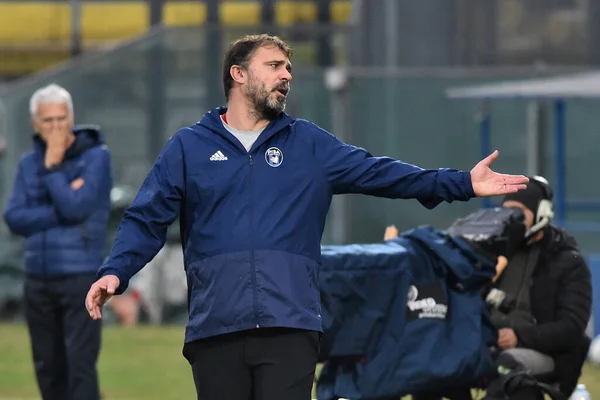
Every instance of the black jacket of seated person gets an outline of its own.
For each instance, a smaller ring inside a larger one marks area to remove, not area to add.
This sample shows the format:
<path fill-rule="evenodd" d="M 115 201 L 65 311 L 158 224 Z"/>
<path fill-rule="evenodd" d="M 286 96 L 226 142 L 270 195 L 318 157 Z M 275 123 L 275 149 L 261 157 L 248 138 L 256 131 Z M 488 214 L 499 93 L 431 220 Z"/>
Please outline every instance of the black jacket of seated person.
<path fill-rule="evenodd" d="M 531 246 L 539 246 L 538 258 L 530 278 L 524 285 L 528 285 L 530 313 L 534 323 L 510 323 L 518 339 L 517 347 L 535 350 L 551 356 L 555 362 L 554 381 L 559 383 L 561 392 L 568 395 L 574 390 L 589 348 L 590 341 L 585 332 L 591 313 L 592 297 L 591 274 L 586 261 L 580 251 L 574 238 L 561 229 L 553 226 L 549 226 L 544 229 L 544 235 L 541 241 Z M 496 284 L 501 286 L 506 270 Z"/>

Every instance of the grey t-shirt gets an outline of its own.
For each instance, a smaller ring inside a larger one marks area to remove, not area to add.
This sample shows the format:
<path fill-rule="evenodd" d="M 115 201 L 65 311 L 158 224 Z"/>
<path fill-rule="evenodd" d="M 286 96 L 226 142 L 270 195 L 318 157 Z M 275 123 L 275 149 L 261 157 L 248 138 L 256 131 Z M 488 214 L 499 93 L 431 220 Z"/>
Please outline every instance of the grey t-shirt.
<path fill-rule="evenodd" d="M 251 131 L 247 131 L 239 130 L 234 128 L 229 125 L 221 118 L 223 124 L 226 129 L 240 141 L 247 151 L 249 151 L 256 140 L 260 134 L 265 128 L 259 130 Z"/>

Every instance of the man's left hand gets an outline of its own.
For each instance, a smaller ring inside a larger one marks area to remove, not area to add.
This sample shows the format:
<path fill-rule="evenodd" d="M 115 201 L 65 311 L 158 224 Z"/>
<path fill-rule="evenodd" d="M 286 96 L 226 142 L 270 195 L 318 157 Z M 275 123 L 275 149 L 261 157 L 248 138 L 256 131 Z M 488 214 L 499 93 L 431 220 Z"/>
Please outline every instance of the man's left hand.
<path fill-rule="evenodd" d="M 505 350 L 513 348 L 517 346 L 518 339 L 513 329 L 508 328 L 504 328 L 499 330 L 498 335 L 498 344 L 501 349 Z"/>
<path fill-rule="evenodd" d="M 487 197 L 512 193 L 526 189 L 526 183 L 530 180 L 526 177 L 521 175 L 512 175 L 496 173 L 490 167 L 493 162 L 498 158 L 498 152 L 497 150 L 482 160 L 470 171 L 471 175 L 471 180 L 474 192 L 477 197 Z"/>

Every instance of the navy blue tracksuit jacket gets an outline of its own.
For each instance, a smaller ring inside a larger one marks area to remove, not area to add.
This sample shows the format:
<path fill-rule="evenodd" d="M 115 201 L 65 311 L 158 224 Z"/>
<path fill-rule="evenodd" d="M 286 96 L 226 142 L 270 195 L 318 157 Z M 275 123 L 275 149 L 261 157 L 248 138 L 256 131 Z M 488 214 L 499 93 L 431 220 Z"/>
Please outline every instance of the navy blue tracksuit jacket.
<path fill-rule="evenodd" d="M 167 228 L 179 215 L 189 293 L 189 321 L 186 332 L 185 342 L 225 333 L 262 327 L 288 327 L 322 331 L 318 273 L 321 255 L 320 244 L 328 210 L 333 194 L 358 193 L 390 198 L 414 198 L 430 209 L 442 202 L 465 201 L 474 196 L 469 173 L 449 169 L 427 170 L 385 157 L 374 157 L 364 149 L 346 144 L 311 122 L 281 114 L 268 125 L 248 152 L 237 139 L 224 128 L 220 116 L 226 109 L 218 108 L 209 112 L 196 124 L 182 129 L 172 136 L 157 159 L 119 227 L 110 257 L 99 271 L 99 276 L 115 274 L 120 280 L 119 294 L 126 289 L 129 279 L 156 255 L 165 242 Z"/>

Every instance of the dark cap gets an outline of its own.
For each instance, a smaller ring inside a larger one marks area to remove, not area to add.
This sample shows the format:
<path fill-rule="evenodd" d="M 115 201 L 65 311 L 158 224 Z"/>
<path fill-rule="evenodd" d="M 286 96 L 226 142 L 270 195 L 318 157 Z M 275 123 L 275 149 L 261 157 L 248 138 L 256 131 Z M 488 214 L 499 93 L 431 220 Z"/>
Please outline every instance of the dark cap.
<path fill-rule="evenodd" d="M 547 194 L 542 187 L 542 183 L 538 183 L 532 178 L 528 178 L 531 180 L 527 184 L 527 189 L 519 191 L 515 193 L 508 194 L 503 198 L 502 203 L 510 200 L 517 201 L 521 203 L 527 208 L 532 211 L 534 215 L 537 215 L 538 208 L 541 200 L 552 200 Z"/>

